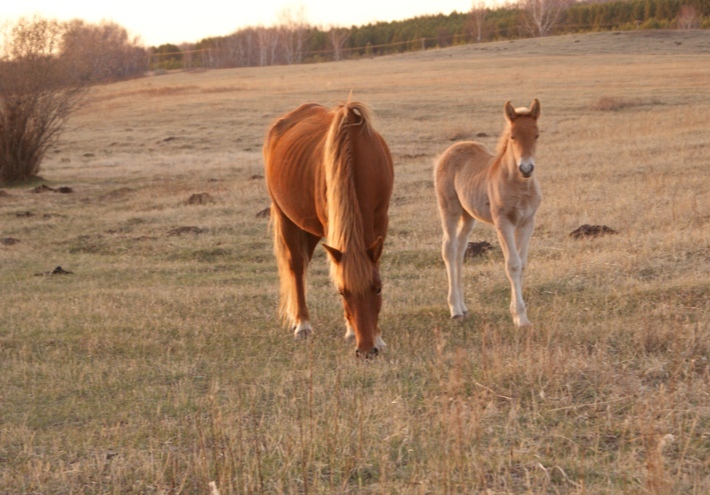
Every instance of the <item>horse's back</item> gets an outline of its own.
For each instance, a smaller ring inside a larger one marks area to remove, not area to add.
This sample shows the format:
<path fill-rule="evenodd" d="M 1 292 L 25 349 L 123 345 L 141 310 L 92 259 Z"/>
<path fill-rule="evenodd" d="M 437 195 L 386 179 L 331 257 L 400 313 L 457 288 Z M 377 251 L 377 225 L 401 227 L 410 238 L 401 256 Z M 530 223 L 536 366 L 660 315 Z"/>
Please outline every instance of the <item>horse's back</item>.
<path fill-rule="evenodd" d="M 495 157 L 485 145 L 471 140 L 452 144 L 439 158 L 435 167 L 435 187 L 440 209 L 455 212 L 462 208 L 472 216 L 486 222 L 490 222 L 490 212 L 488 206 L 487 190 L 485 181 L 489 168 Z"/>
<path fill-rule="evenodd" d="M 305 122 L 312 121 L 317 124 L 319 122 L 323 122 L 327 128 L 328 121 L 326 120 L 328 111 L 325 107 L 314 103 L 308 103 L 302 105 L 281 117 L 272 124 L 268 131 L 264 146 L 264 153 L 271 151 L 278 141 L 287 133 L 296 126 Z"/>

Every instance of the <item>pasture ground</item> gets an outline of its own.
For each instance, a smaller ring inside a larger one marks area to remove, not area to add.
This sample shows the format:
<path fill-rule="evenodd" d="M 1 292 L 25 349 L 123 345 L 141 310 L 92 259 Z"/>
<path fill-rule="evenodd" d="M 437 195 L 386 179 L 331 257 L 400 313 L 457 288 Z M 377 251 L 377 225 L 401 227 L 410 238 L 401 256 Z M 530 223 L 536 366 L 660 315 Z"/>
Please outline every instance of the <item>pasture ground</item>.
<path fill-rule="evenodd" d="M 710 493 L 710 83 L 710 31 L 593 34 L 476 45 L 340 63 L 169 74 L 97 87 L 44 164 L 41 181 L 0 191 L 0 390 L 0 494 L 207 494 L 212 481 L 221 493 L 385 494 L 508 493 L 701 494 Z M 352 344 L 343 342 L 342 311 L 320 247 L 310 269 L 309 300 L 316 336 L 308 342 L 295 342 L 277 319 L 277 281 L 267 220 L 255 215 L 269 204 L 263 181 L 260 149 L 265 130 L 273 119 L 307 100 L 333 105 L 351 93 L 372 106 L 395 159 L 396 183 L 382 268 L 385 290 L 381 324 L 388 347 L 374 362 L 356 361 Z M 509 289 L 493 228 L 478 225 L 471 240 L 491 242 L 493 250 L 466 264 L 466 295 L 471 316 L 463 322 L 449 321 L 432 176 L 434 158 L 457 139 L 477 139 L 494 148 L 503 125 L 503 102 L 527 106 L 535 96 L 542 102 L 541 131 L 536 171 L 545 196 L 532 242 L 524 289 L 534 331 L 516 331 L 508 313 Z M 568 234 L 582 224 L 608 225 L 619 234 L 577 241 Z M 30 191 L 40 184 L 71 187 L 72 193 Z M 57 265 L 73 273 L 47 276 Z M 206 201 L 189 205 L 190 196 L 201 193 Z"/>

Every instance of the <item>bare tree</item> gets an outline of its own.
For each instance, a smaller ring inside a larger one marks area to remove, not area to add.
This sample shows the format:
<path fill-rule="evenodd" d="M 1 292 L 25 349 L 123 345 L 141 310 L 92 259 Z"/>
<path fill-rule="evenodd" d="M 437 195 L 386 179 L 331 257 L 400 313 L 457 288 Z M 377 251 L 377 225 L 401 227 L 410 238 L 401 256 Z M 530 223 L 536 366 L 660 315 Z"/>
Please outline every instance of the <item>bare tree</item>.
<path fill-rule="evenodd" d="M 329 33 L 329 37 L 333 50 L 333 60 L 338 61 L 342 59 L 344 45 L 350 36 L 349 30 L 342 28 L 331 28 Z"/>
<path fill-rule="evenodd" d="M 75 20 L 66 24 L 63 29 L 61 55 L 69 60 L 86 80 L 93 82 L 111 81 L 125 78 L 144 72 L 148 69 L 148 54 L 142 46 L 139 38 L 130 38 L 126 29 L 112 22 L 103 21 L 99 24 L 88 24 L 80 20 Z"/>
<path fill-rule="evenodd" d="M 543 37 L 549 35 L 554 28 L 558 25 L 562 18 L 563 14 L 568 8 L 572 0 L 520 0 L 519 5 L 521 9 L 525 14 L 523 18 L 523 28 L 534 36 Z"/>
<path fill-rule="evenodd" d="M 679 10 L 677 18 L 678 28 L 681 29 L 690 29 L 697 28 L 699 23 L 698 16 L 695 7 L 688 5 L 682 5 Z"/>
<path fill-rule="evenodd" d="M 305 6 L 302 4 L 295 8 L 285 8 L 280 12 L 278 16 L 285 61 L 289 64 L 298 63 L 302 61 L 303 48 L 305 43 L 308 26 L 305 14 Z"/>
<path fill-rule="evenodd" d="M 487 9 L 485 0 L 474 0 L 469 16 L 470 22 L 475 32 L 476 41 L 481 43 L 483 36 L 483 28 L 484 28 Z"/>
<path fill-rule="evenodd" d="M 263 66 L 274 65 L 276 62 L 276 55 L 280 37 L 277 28 L 272 28 L 261 27 L 256 30 L 259 54 L 259 66 Z"/>
<path fill-rule="evenodd" d="M 85 93 L 85 86 L 74 67 L 58 55 L 64 28 L 56 21 L 34 18 L 19 20 L 4 32 L 3 43 L 0 49 L 0 182 L 10 182 L 26 180 L 37 176 L 42 161 L 49 148 L 55 143 L 70 115 L 77 109 Z"/>

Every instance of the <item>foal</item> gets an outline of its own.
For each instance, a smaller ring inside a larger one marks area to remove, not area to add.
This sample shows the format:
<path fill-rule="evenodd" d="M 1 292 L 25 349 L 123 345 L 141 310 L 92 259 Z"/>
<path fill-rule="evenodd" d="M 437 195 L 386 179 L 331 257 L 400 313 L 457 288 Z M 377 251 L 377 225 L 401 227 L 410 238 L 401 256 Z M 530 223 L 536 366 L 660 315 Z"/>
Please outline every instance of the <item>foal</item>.
<path fill-rule="evenodd" d="M 484 145 L 471 141 L 457 143 L 448 148 L 439 159 L 435 167 L 435 187 L 443 230 L 442 253 L 448 276 L 448 303 L 452 318 L 462 318 L 469 312 L 464 302 L 462 276 L 463 260 L 469 237 L 476 219 L 494 225 L 504 255 L 506 272 L 511 285 L 511 299 L 510 310 L 516 327 L 531 327 L 522 295 L 522 277 L 527 259 L 529 240 L 534 228 L 534 218 L 542 198 L 537 180 L 533 175 L 535 146 L 538 135 L 537 121 L 540 114 L 540 102 L 535 98 L 530 108 L 514 108 L 509 101 L 503 106 L 507 125 L 500 138 L 496 154 L 492 154 Z"/>

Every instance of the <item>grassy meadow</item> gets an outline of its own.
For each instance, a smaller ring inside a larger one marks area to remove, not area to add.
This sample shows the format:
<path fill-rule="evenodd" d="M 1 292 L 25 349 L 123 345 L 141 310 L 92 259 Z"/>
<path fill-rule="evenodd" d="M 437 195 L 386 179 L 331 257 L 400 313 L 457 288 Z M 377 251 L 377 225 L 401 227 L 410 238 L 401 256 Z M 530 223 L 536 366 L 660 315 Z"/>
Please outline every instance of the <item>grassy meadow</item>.
<path fill-rule="evenodd" d="M 595 34 L 494 43 L 327 64 L 176 73 L 95 87 L 45 162 L 38 182 L 0 189 L 0 494 L 710 494 L 710 31 L 672 31 Z M 345 342 L 341 303 L 329 280 L 325 255 L 319 247 L 309 273 L 309 304 L 316 337 L 297 343 L 277 319 L 278 283 L 267 220 L 256 215 L 270 204 L 262 176 L 261 143 L 274 118 L 309 100 L 333 106 L 351 93 L 370 105 L 393 154 L 396 178 L 382 268 L 384 305 L 380 320 L 387 349 L 373 361 L 356 360 L 353 344 Z M 509 316 L 509 287 L 493 227 L 478 225 L 470 240 L 491 242 L 495 249 L 466 263 L 465 282 L 469 317 L 460 323 L 449 319 L 432 173 L 435 158 L 456 140 L 477 139 L 494 148 L 503 125 L 503 103 L 526 106 L 537 96 L 542 106 L 536 173 L 544 194 L 523 286 L 533 331 L 516 331 Z M 568 234 L 582 224 L 606 225 L 619 233 L 593 239 L 574 239 Z M 72 192 L 32 192 L 39 185 L 71 188 Z M 47 274 L 59 266 L 71 274 Z"/>

